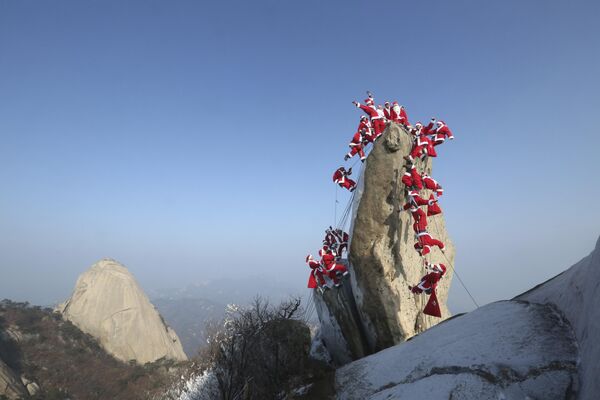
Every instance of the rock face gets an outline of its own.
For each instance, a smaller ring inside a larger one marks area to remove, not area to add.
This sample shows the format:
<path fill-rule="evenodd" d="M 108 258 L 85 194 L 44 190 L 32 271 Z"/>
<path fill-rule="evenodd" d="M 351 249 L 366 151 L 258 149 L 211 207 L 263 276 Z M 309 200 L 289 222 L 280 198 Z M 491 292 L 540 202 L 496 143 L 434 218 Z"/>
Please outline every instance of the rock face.
<path fill-rule="evenodd" d="M 28 393 L 25 387 L 21 382 L 18 376 L 0 359 L 0 397 L 4 396 L 10 400 L 22 399 L 29 398 Z"/>
<path fill-rule="evenodd" d="M 406 202 L 405 185 L 400 181 L 405 171 L 403 157 L 409 154 L 412 144 L 410 134 L 398 125 L 392 123 L 374 145 L 365 163 L 354 194 L 349 259 L 351 278 L 349 283 L 352 291 L 336 296 L 315 294 L 314 299 L 322 326 L 323 339 L 335 363 L 340 365 L 402 342 L 449 317 L 450 313 L 445 305 L 453 273 L 449 265 L 454 265 L 454 248 L 446 231 L 443 215 L 428 217 L 428 231 L 447 246 L 445 256 L 436 247 L 428 257 L 430 262 L 446 264 L 449 270 L 438 286 L 437 293 L 442 309 L 442 320 L 422 314 L 428 297 L 412 294 L 407 286 L 417 284 L 425 272 L 420 257 L 413 247 L 415 240 L 412 225 L 412 217 L 408 211 L 398 212 Z M 431 160 L 424 164 L 419 161 L 418 168 L 431 174 Z M 429 191 L 424 190 L 421 197 L 429 197 Z"/>
<path fill-rule="evenodd" d="M 176 360 L 183 360 L 187 359 L 176 333 L 166 325 L 128 270 L 116 261 L 104 258 L 79 277 L 71 298 L 57 308 L 64 318 L 72 322 L 83 331 L 97 338 L 106 351 L 118 359 L 125 361 L 134 360 L 141 364 L 155 361 L 163 357 Z"/>
<path fill-rule="evenodd" d="M 579 400 L 594 400 L 600 397 L 600 362 L 600 346 L 598 342 L 600 338 L 600 238 L 593 252 L 566 271 L 552 279 L 515 298 L 545 304 L 553 304 L 563 312 L 573 327 L 579 344 L 580 352 L 580 362 L 579 371 L 581 388 Z"/>
<path fill-rule="evenodd" d="M 578 349 L 575 335 L 570 324 L 554 306 L 536 304 L 520 301 L 503 301 L 484 306 L 468 314 L 451 319 L 415 337 L 409 341 L 354 362 L 336 370 L 337 399 L 341 400 L 430 399 L 494 400 L 503 399 L 576 399 L 578 383 L 577 371 Z"/>

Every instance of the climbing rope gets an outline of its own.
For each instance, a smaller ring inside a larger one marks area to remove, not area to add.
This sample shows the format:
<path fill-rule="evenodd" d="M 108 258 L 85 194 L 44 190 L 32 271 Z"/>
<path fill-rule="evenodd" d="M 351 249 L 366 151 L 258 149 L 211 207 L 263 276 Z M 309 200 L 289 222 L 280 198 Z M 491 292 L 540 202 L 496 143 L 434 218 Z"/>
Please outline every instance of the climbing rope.
<path fill-rule="evenodd" d="M 479 308 L 479 305 L 465 284 L 456 270 L 451 263 L 449 259 L 446 255 L 444 251 L 442 253 L 448 264 L 469 296 L 476 307 L 477 308 Z M 437 220 L 436 218 L 432 218 L 434 221 L 438 238 L 440 237 L 440 231 L 438 227 Z"/>

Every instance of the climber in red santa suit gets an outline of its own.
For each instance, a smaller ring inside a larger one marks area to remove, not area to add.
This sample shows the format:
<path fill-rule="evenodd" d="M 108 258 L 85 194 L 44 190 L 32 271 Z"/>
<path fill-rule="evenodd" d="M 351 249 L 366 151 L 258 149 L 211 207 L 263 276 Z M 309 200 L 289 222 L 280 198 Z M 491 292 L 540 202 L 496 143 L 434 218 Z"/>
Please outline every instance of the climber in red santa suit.
<path fill-rule="evenodd" d="M 392 115 L 392 108 L 390 107 L 390 103 L 386 101 L 384 104 L 383 112 L 386 120 L 391 121 L 393 120 Z"/>
<path fill-rule="evenodd" d="M 349 145 L 351 151 L 345 155 L 344 160 L 346 161 L 353 157 L 354 155 L 359 154 L 361 162 L 364 162 L 366 158 L 364 151 L 364 140 L 365 142 L 364 134 L 367 133 L 363 130 L 355 133 Z"/>
<path fill-rule="evenodd" d="M 407 170 L 402 177 L 402 181 L 405 185 L 407 189 L 416 189 L 420 190 L 423 189 L 423 185 L 422 178 L 418 171 L 414 165 L 405 166 Z"/>
<path fill-rule="evenodd" d="M 337 229 L 332 233 L 335 235 L 338 245 L 337 251 L 338 254 L 341 258 L 343 250 L 347 251 L 348 247 L 348 245 L 349 235 L 341 229 Z"/>
<path fill-rule="evenodd" d="M 405 126 L 405 127 L 409 125 L 408 117 L 404 108 L 401 104 L 400 106 L 397 101 L 394 101 L 392 105 L 391 118 L 389 118 L 393 121 Z"/>
<path fill-rule="evenodd" d="M 437 200 L 431 198 L 427 200 L 420 197 L 419 191 L 415 190 L 410 190 L 407 192 L 408 200 L 408 201 L 413 203 L 417 205 L 417 206 L 428 205 L 428 206 L 436 202 Z"/>
<path fill-rule="evenodd" d="M 409 288 L 413 293 L 418 294 L 424 293 L 429 294 L 436 288 L 439 281 L 444 275 L 446 272 L 446 266 L 443 264 L 431 264 L 426 261 L 426 269 L 432 271 L 427 274 L 421 278 L 420 282 L 416 285 L 412 287 L 409 286 Z"/>
<path fill-rule="evenodd" d="M 435 130 L 430 132 L 432 136 L 432 140 L 433 146 L 437 146 L 443 143 L 447 139 L 453 140 L 454 136 L 444 121 L 437 121 L 435 126 L 437 126 Z"/>
<path fill-rule="evenodd" d="M 417 233 L 417 243 L 414 244 L 414 248 L 419 252 L 420 256 L 424 256 L 430 253 L 432 246 L 436 246 L 442 251 L 444 250 L 445 244 L 438 240 L 433 238 L 426 230 L 421 232 Z"/>
<path fill-rule="evenodd" d="M 431 272 L 424 276 L 416 286 L 408 287 L 413 293 L 418 294 L 425 293 L 430 296 L 426 306 L 423 311 L 423 313 L 429 315 L 441 318 L 441 312 L 437 298 L 436 289 L 439 282 L 446 273 L 446 266 L 443 264 L 430 264 L 426 261 L 426 269 L 431 270 Z"/>
<path fill-rule="evenodd" d="M 336 238 L 333 232 L 333 228 L 331 226 L 324 232 L 326 233 L 325 237 L 323 241 L 323 244 L 329 247 L 331 247 L 335 242 L 336 244 Z"/>
<path fill-rule="evenodd" d="M 415 233 L 421 232 L 426 230 L 427 226 L 427 220 L 425 212 L 418 206 L 413 202 L 408 202 L 398 211 L 406 210 L 410 211 L 414 221 L 413 226 Z"/>
<path fill-rule="evenodd" d="M 326 288 L 326 283 L 324 277 L 324 273 L 320 262 L 314 260 L 313 256 L 309 254 L 306 258 L 306 262 L 311 270 L 308 282 L 308 288 L 313 289 L 319 287 Z"/>
<path fill-rule="evenodd" d="M 337 275 L 346 276 L 348 273 L 347 268 L 342 264 L 336 262 L 336 255 L 332 253 L 328 253 L 323 255 L 321 259 L 321 263 L 323 270 L 327 275 L 334 283 L 335 287 L 339 287 L 341 283 Z"/>
<path fill-rule="evenodd" d="M 383 119 L 384 117 L 382 113 L 381 117 L 374 104 L 374 100 L 371 93 L 367 91 L 368 97 L 365 101 L 364 106 L 356 101 L 352 102 L 355 106 L 362 109 L 369 117 L 374 129 L 374 134 L 375 138 L 379 137 L 385 129 L 385 123 Z"/>
<path fill-rule="evenodd" d="M 425 188 L 434 191 L 438 197 L 443 195 L 443 189 L 441 185 L 433 178 L 426 173 L 423 173 L 422 177 L 422 181 Z"/>
<path fill-rule="evenodd" d="M 427 132 L 427 128 L 424 128 L 421 122 L 417 122 L 411 132 L 414 137 L 413 140 L 413 146 L 410 154 L 404 157 L 406 161 L 414 162 L 415 158 L 420 158 L 424 159 L 426 156 L 430 155 L 429 152 L 433 152 L 433 157 L 436 157 L 435 151 L 432 145 L 431 141 L 425 132 Z"/>
<path fill-rule="evenodd" d="M 365 141 L 371 143 L 374 141 L 375 137 L 373 129 L 372 124 L 369 119 L 369 118 L 363 115 L 360 118 L 359 126 L 358 127 L 357 132 L 363 132 L 364 129 L 364 134 L 363 134 Z"/>
<path fill-rule="evenodd" d="M 348 190 L 351 192 L 355 189 L 356 183 L 352 180 L 347 177 L 352 174 L 352 167 L 347 170 L 343 167 L 339 167 L 334 173 L 333 177 L 333 181 L 339 185 L 339 186 Z"/>

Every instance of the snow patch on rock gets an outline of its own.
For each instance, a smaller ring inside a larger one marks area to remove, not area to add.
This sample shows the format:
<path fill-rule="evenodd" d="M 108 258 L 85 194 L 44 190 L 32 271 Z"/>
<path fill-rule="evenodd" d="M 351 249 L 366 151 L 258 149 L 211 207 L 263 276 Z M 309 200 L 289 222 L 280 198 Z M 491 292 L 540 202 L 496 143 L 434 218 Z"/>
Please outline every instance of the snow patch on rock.
<path fill-rule="evenodd" d="M 482 307 L 468 314 L 448 320 L 408 341 L 342 367 L 336 373 L 336 385 L 339 400 L 363 400 L 411 398 L 442 399 L 513 399 L 522 398 L 557 399 L 574 398 L 577 388 L 577 359 L 578 349 L 574 334 L 568 321 L 552 306 L 515 301 L 503 301 Z"/>

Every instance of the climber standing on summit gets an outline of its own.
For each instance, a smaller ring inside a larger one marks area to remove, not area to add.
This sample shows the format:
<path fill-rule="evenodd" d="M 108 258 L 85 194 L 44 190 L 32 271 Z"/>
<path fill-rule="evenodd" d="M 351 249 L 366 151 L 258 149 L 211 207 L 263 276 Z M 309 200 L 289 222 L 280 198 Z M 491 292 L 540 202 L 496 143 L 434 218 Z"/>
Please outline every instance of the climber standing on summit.
<path fill-rule="evenodd" d="M 385 129 L 385 124 L 384 120 L 383 109 L 379 112 L 375 106 L 374 98 L 371 93 L 367 90 L 368 98 L 364 100 L 365 104 L 363 105 L 356 101 L 351 102 L 357 107 L 360 108 L 368 115 L 373 126 L 375 139 L 381 135 Z"/>

